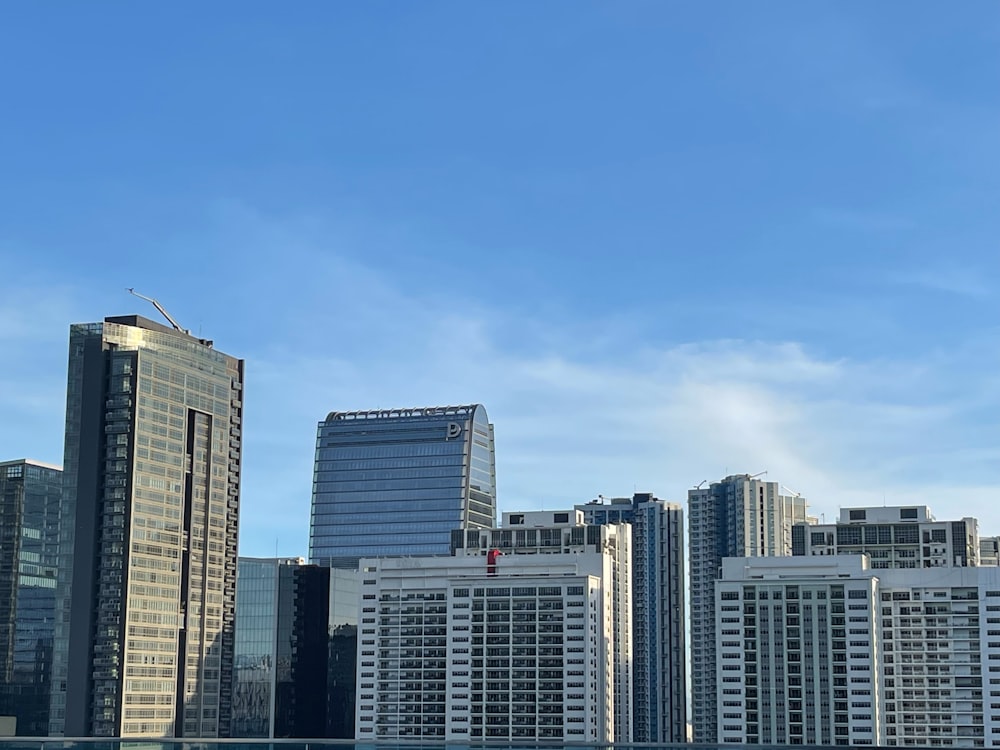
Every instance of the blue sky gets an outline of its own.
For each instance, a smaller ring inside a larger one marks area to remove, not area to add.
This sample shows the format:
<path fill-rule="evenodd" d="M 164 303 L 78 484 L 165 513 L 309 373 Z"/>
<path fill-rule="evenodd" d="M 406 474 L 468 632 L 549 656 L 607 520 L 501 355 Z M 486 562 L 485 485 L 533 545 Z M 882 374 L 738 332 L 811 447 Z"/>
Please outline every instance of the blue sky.
<path fill-rule="evenodd" d="M 1000 6 L 989 2 L 688 3 L 554 1 L 542 3 L 275 3 L 6 5 L 0 9 L 0 456 L 61 461 L 67 325 L 146 309 L 125 287 L 158 297 L 179 321 L 247 361 L 247 413 L 241 549 L 245 554 L 305 554 L 315 425 L 329 410 L 483 402 L 496 426 L 500 509 L 551 507 L 644 489 L 680 502 L 689 486 L 733 472 L 764 472 L 809 497 L 815 512 L 829 517 L 844 505 L 927 502 L 940 518 L 978 514 L 985 533 L 1000 533 L 1000 371 L 997 282 L 1000 265 Z"/>

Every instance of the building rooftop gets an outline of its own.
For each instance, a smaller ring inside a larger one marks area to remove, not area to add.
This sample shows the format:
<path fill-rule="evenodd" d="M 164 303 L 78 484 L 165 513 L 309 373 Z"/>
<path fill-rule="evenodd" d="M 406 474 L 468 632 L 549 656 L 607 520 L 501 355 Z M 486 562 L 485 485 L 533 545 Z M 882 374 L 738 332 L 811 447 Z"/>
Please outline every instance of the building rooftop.
<path fill-rule="evenodd" d="M 549 528 L 559 528 L 585 525 L 584 513 L 579 510 L 564 510 L 560 511 L 536 511 L 502 512 L 502 527 L 506 529 L 512 527 Z"/>
<path fill-rule="evenodd" d="M 134 314 L 122 316 L 106 316 L 103 322 L 134 327 L 161 333 L 176 335 L 191 339 L 198 342 L 207 347 L 212 347 L 214 342 L 211 340 L 205 339 L 192 335 L 189 331 L 176 329 L 171 326 L 160 323 L 139 315 Z"/>
<path fill-rule="evenodd" d="M 909 505 L 905 506 L 872 506 L 841 508 L 838 524 L 888 523 L 899 522 L 932 522 L 936 520 L 928 507 L 923 505 Z"/>
<path fill-rule="evenodd" d="M 430 417 L 456 415 L 461 416 L 472 414 L 476 408 L 482 408 L 478 403 L 469 405 L 441 406 L 405 408 L 378 409 L 340 412 L 331 410 L 324 421 L 376 419 L 399 419 L 419 417 Z"/>
<path fill-rule="evenodd" d="M 5 466 L 23 464 L 31 465 L 58 471 L 62 471 L 62 466 L 24 457 L 23 459 L 17 459 L 4 461 L 0 461 L 0 466 Z"/>

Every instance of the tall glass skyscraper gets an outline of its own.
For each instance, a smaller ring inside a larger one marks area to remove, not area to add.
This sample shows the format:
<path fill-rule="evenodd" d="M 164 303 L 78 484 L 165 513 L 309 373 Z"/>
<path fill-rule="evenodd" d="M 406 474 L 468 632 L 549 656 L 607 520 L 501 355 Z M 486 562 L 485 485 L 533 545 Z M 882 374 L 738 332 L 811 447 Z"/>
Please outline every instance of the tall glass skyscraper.
<path fill-rule="evenodd" d="M 49 702 L 55 604 L 56 571 L 59 547 L 59 513 L 62 490 L 62 473 L 59 468 L 30 460 L 0 462 L 0 715 L 15 717 L 15 734 L 22 736 L 45 736 L 48 732 Z"/>
<path fill-rule="evenodd" d="M 135 315 L 71 326 L 64 463 L 65 467 L 50 733 L 81 737 L 214 737 L 228 734 L 231 700 L 244 364 L 204 340 Z"/>
<path fill-rule="evenodd" d="M 456 406 L 330 413 L 318 428 L 310 533 L 310 557 L 313 562 L 334 567 L 354 568 L 361 557 L 450 555 L 450 531 L 459 528 L 492 528 L 496 519 L 495 466 L 493 428 L 482 405 Z"/>

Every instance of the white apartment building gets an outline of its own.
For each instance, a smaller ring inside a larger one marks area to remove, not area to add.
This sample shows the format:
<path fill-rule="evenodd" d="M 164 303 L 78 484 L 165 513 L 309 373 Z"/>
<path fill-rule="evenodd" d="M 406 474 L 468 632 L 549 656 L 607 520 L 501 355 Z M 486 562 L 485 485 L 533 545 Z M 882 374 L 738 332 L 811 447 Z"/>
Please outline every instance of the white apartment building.
<path fill-rule="evenodd" d="M 1000 747 L 1000 568 L 872 569 L 867 555 L 731 559 L 724 561 L 722 580 L 716 585 L 720 699 L 718 730 L 721 743 L 873 745 L 911 747 Z"/>
<path fill-rule="evenodd" d="M 582 526 L 582 515 L 572 512 L 504 514 L 511 528 L 457 530 L 452 534 L 454 553 L 449 557 L 363 559 L 358 655 L 356 738 L 362 740 L 426 738 L 461 741 L 506 740 L 610 743 L 631 741 L 631 614 L 629 526 Z"/>
<path fill-rule="evenodd" d="M 731 558 L 723 561 L 722 579 L 716 585 L 716 600 L 719 702 L 718 734 L 720 742 L 745 744 L 876 745 L 879 736 L 876 633 L 873 615 L 877 608 L 876 580 L 865 556 L 843 556 L 826 558 Z"/>
<path fill-rule="evenodd" d="M 849 507 L 842 509 L 836 524 L 798 525 L 792 529 L 792 554 L 812 556 L 846 554 L 869 554 L 873 569 L 960 567 L 979 565 L 980 547 L 978 522 L 974 517 L 952 521 L 937 521 L 927 506 Z"/>

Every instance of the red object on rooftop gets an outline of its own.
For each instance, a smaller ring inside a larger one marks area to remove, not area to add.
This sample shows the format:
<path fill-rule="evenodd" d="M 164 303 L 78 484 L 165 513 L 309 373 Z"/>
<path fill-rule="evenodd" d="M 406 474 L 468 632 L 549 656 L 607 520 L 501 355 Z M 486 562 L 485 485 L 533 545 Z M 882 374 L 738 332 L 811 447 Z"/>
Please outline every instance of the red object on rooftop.
<path fill-rule="evenodd" d="M 497 558 L 503 555 L 503 553 L 497 549 L 490 549 L 487 554 L 487 574 L 491 576 L 496 575 L 497 565 Z"/>

